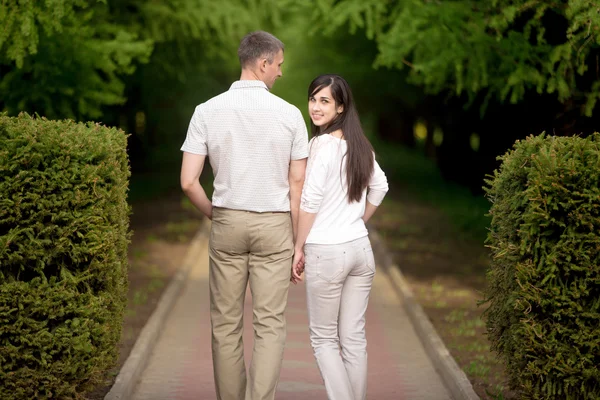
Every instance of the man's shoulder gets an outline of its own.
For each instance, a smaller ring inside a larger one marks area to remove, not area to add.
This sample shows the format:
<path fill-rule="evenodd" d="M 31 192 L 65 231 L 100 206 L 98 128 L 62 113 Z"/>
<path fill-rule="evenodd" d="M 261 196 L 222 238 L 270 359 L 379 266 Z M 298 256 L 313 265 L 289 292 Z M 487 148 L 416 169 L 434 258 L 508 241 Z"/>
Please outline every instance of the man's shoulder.
<path fill-rule="evenodd" d="M 300 110 L 294 105 L 290 103 L 278 96 L 270 92 L 267 92 L 267 95 L 273 103 L 273 104 L 279 108 L 283 111 L 287 112 L 294 115 L 301 114 Z"/>
<path fill-rule="evenodd" d="M 197 105 L 196 109 L 201 111 L 210 109 L 215 108 L 222 107 L 223 104 L 227 104 L 229 99 L 229 90 L 219 94 Z"/>
<path fill-rule="evenodd" d="M 233 91 L 229 90 L 213 97 L 197 105 L 195 111 L 198 116 L 209 117 L 216 111 L 234 109 L 242 109 L 251 112 L 261 109 L 266 109 L 271 111 L 284 118 L 290 122 L 295 124 L 298 119 L 303 119 L 302 114 L 299 108 L 276 95 L 266 90 L 246 94 L 242 91 Z"/>

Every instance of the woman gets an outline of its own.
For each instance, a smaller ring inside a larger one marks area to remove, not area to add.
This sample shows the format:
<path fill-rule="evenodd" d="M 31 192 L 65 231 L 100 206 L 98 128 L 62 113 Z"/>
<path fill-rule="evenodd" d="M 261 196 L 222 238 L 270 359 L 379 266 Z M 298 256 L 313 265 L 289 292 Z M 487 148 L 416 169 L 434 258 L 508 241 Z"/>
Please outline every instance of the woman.
<path fill-rule="evenodd" d="M 311 344 L 330 400 L 362 400 L 366 398 L 367 363 L 365 328 L 365 314 L 375 270 L 375 262 L 365 223 L 373 214 L 382 201 L 388 189 L 387 178 L 374 158 L 372 146 L 364 135 L 348 83 L 339 75 L 321 75 L 310 84 L 308 92 L 312 134 L 306 177 L 302 195 L 294 260 L 292 268 L 292 283 L 298 283 L 305 268 L 307 299 Z"/>

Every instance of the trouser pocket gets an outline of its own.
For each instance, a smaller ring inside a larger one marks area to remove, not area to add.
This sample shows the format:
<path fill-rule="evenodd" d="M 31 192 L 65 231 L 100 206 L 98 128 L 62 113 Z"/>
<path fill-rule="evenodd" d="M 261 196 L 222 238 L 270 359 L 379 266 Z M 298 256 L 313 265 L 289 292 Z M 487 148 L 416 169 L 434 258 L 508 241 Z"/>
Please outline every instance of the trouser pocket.
<path fill-rule="evenodd" d="M 345 250 L 338 248 L 341 246 L 311 246 L 311 248 L 306 250 L 306 269 L 311 269 L 317 277 L 327 282 L 332 282 L 342 275 L 347 261 L 347 255 Z"/>

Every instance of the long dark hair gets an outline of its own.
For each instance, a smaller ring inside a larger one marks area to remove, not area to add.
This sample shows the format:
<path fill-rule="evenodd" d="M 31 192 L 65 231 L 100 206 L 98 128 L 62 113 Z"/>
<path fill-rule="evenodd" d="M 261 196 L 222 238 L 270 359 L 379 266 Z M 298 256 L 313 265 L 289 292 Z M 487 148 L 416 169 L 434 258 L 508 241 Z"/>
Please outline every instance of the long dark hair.
<path fill-rule="evenodd" d="M 312 81 L 308 90 L 308 98 L 314 97 L 322 88 L 330 87 L 336 108 L 343 105 L 343 111 L 339 114 L 326 127 L 319 127 L 310 122 L 312 136 L 318 136 L 340 130 L 347 144 L 347 152 L 344 156 L 346 160 L 346 174 L 348 189 L 348 199 L 349 203 L 360 201 L 363 192 L 367 187 L 373 171 L 374 165 L 373 147 L 364 134 L 349 85 L 341 76 L 332 74 L 320 75 Z"/>

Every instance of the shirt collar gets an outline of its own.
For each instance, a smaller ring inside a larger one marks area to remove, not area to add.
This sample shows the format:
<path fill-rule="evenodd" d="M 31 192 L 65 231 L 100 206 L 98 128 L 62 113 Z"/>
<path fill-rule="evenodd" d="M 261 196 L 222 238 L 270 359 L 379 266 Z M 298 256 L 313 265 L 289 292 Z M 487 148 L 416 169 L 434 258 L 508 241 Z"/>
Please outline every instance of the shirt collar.
<path fill-rule="evenodd" d="M 269 90 L 264 82 L 259 80 L 239 80 L 234 82 L 233 82 L 230 88 L 230 90 L 237 89 L 256 88 L 260 88 L 264 89 Z"/>

